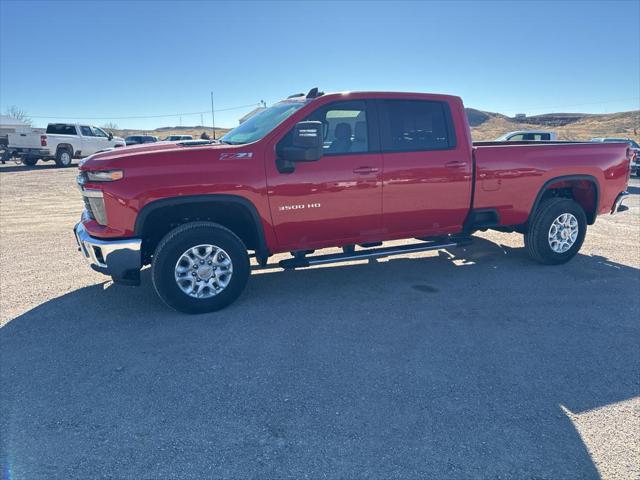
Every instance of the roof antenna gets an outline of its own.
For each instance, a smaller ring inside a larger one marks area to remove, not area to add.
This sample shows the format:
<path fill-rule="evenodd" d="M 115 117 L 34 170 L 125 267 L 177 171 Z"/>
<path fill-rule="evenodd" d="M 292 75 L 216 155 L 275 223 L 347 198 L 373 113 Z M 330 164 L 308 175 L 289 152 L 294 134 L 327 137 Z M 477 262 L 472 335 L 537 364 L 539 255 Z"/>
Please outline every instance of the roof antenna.
<path fill-rule="evenodd" d="M 319 92 L 318 88 L 316 87 L 315 87 L 311 89 L 306 96 L 306 98 L 311 99 L 319 97 L 323 95 L 325 93 L 323 92 Z"/>

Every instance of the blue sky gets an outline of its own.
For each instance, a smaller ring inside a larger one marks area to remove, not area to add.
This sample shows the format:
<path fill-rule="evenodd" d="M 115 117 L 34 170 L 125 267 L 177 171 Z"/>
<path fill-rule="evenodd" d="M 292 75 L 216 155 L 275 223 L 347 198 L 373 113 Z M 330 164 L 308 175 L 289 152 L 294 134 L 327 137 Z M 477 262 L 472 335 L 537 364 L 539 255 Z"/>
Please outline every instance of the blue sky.
<path fill-rule="evenodd" d="M 46 2 L 1 0 L 0 5 L 0 110 L 15 104 L 30 113 L 37 127 L 52 121 L 79 120 L 83 117 L 101 117 L 90 122 L 100 125 L 112 120 L 121 127 L 138 128 L 200 124 L 201 114 L 153 118 L 113 118 L 209 111 L 211 90 L 218 110 L 260 102 L 272 103 L 288 95 L 317 86 L 323 91 L 384 90 L 448 93 L 462 96 L 467 106 L 512 115 L 519 112 L 531 114 L 553 111 L 609 112 L 640 109 L 640 1 L 499 2 L 234 2 Z M 232 127 L 248 108 L 217 112 L 216 125 Z M 202 115 L 204 123 L 210 125 L 211 113 Z"/>

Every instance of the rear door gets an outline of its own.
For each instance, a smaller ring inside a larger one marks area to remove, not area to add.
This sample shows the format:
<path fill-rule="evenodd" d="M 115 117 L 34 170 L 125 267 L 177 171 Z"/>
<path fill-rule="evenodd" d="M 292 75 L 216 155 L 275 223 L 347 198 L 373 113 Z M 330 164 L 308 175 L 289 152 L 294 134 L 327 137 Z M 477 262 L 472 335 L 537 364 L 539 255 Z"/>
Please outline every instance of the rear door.
<path fill-rule="evenodd" d="M 352 243 L 379 236 L 381 229 L 382 197 L 381 179 L 382 173 L 382 158 L 379 152 L 379 142 L 376 123 L 377 117 L 372 110 L 372 103 L 363 100 L 333 102 L 319 107 L 304 120 L 322 121 L 324 128 L 324 155 L 318 162 L 296 163 L 294 172 L 284 174 L 278 170 L 276 159 L 276 148 L 268 148 L 266 155 L 267 177 L 270 206 L 277 239 L 282 249 L 301 249 Z M 277 142 L 281 145 L 290 141 L 290 132 Z"/>
<path fill-rule="evenodd" d="M 471 153 L 457 139 L 449 103 L 443 101 L 390 99 L 378 101 L 381 116 L 380 127 L 384 165 L 383 180 L 383 226 L 391 237 L 406 237 L 447 234 L 460 231 L 470 206 L 472 179 Z"/>

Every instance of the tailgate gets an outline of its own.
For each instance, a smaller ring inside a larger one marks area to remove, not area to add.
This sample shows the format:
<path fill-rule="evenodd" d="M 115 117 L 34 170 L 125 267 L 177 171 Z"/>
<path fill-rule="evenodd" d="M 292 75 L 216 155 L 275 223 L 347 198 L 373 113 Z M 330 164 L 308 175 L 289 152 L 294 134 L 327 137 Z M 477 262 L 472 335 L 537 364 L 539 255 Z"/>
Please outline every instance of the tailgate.
<path fill-rule="evenodd" d="M 41 146 L 40 139 L 41 133 L 10 133 L 8 136 L 8 147 L 29 148 L 40 148 Z"/>

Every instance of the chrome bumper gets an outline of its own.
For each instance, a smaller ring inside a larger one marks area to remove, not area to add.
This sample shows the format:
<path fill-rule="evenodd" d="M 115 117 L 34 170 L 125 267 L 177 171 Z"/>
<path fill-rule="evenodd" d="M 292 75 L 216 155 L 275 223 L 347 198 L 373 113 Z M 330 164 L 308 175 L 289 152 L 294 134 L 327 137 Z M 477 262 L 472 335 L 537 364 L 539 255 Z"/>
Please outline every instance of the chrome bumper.
<path fill-rule="evenodd" d="M 112 276 L 113 280 L 118 283 L 133 284 L 139 284 L 139 272 L 141 268 L 141 239 L 107 240 L 99 239 L 89 235 L 82 223 L 78 223 L 74 228 L 74 233 L 80 250 L 93 269 L 101 273 Z"/>
<path fill-rule="evenodd" d="M 619 194 L 616 199 L 610 213 L 614 214 L 619 212 L 628 210 L 628 207 L 624 206 L 623 203 L 629 194 L 627 191 L 624 191 Z"/>

